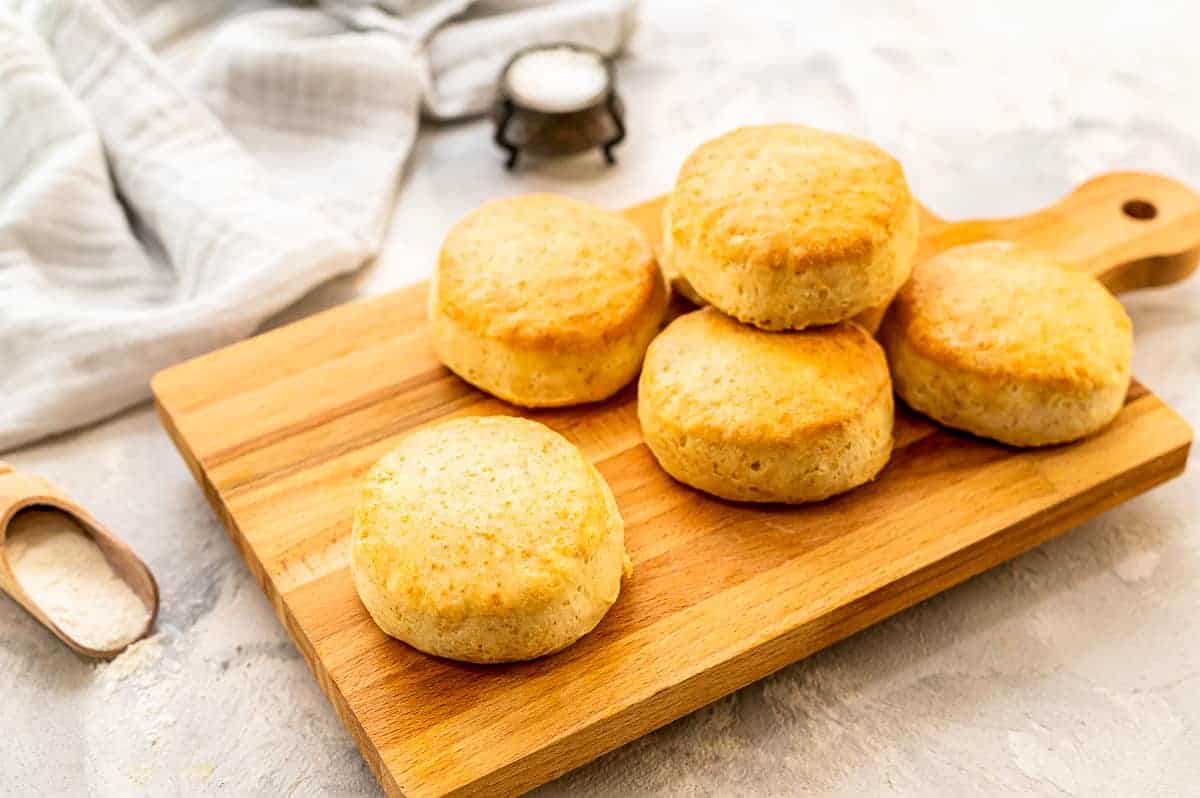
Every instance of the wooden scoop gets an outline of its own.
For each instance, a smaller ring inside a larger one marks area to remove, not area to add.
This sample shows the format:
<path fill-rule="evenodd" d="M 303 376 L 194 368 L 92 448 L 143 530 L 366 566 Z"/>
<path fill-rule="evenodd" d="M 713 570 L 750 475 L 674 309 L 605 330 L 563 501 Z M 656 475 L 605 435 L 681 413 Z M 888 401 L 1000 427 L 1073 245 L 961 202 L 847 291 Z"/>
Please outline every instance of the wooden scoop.
<path fill-rule="evenodd" d="M 40 477 L 17 473 L 9 466 L 0 460 L 0 587 L 70 648 L 82 655 L 94 658 L 111 658 L 120 653 L 125 647 L 109 650 L 99 650 L 88 647 L 75 640 L 55 623 L 21 587 L 9 563 L 6 547 L 8 526 L 19 511 L 29 508 L 57 510 L 72 518 L 94 541 L 116 573 L 131 589 L 150 611 L 147 623 L 134 640 L 144 637 L 153 626 L 158 612 L 159 596 L 156 581 L 147 567 L 128 545 L 113 535 L 89 513 Z"/>

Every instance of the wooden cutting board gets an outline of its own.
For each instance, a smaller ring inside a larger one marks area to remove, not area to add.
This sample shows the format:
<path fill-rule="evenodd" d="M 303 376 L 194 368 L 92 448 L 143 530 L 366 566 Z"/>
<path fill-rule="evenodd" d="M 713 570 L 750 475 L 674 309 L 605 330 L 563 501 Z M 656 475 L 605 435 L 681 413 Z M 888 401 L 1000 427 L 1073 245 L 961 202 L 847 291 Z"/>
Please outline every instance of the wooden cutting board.
<path fill-rule="evenodd" d="M 659 469 L 640 439 L 633 387 L 598 405 L 549 411 L 523 412 L 474 390 L 441 367 L 428 346 L 425 327 L 425 284 L 341 307 L 165 370 L 152 383 L 162 421 L 387 793 L 394 796 L 501 795 L 520 793 L 1028 549 L 1183 471 L 1191 438 L 1187 423 L 1137 383 L 1119 417 L 1101 434 L 1072 445 L 1025 452 L 946 431 L 900 410 L 895 456 L 875 483 L 820 504 L 797 508 L 741 506 L 711 498 L 674 483 Z M 445 416 L 517 412 L 544 422 L 578 444 L 610 481 L 627 524 L 627 544 L 636 571 L 596 631 L 558 655 L 510 666 L 475 666 L 434 659 L 382 635 L 359 603 L 348 570 L 348 538 L 360 477 L 411 428 Z M 1140 174 L 1113 174 L 1091 181 L 1048 210 L 1011 220 L 948 223 L 924 214 L 921 256 L 970 240 L 1005 237 L 1040 247 L 1100 277 L 1115 291 L 1168 283 L 1188 275 L 1200 256 L 1200 198 L 1172 180 Z M 627 211 L 657 242 L 660 200 Z"/>

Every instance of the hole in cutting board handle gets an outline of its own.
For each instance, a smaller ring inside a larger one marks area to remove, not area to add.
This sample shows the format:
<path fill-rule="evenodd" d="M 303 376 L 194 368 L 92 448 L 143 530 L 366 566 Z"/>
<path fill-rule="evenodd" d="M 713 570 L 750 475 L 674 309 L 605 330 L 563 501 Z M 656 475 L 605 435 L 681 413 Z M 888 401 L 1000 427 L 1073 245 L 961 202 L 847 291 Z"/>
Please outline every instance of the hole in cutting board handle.
<path fill-rule="evenodd" d="M 1153 219 L 1158 215 L 1157 207 L 1152 203 L 1148 201 L 1140 199 L 1133 199 L 1125 202 L 1122 206 L 1122 210 L 1125 215 L 1133 219 L 1141 221 L 1148 221 Z"/>

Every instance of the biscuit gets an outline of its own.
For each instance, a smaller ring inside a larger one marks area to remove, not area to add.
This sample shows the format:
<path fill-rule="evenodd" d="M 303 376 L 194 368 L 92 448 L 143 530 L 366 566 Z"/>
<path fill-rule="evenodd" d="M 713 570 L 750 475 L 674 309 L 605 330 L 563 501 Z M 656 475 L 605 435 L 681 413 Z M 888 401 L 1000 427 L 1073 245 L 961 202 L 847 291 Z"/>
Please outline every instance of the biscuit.
<path fill-rule="evenodd" d="M 574 445 L 542 424 L 521 418 L 494 416 L 453 419 L 414 431 L 369 471 L 354 519 L 351 547 L 351 572 L 363 604 L 383 631 L 429 654 L 481 664 L 529 659 L 558 651 L 594 628 L 617 598 L 623 573 L 629 568 L 624 549 L 624 525 L 607 482 Z"/>
<path fill-rule="evenodd" d="M 1120 412 L 1131 379 L 1132 325 L 1122 306 L 1095 278 L 1055 262 L 1044 254 L 1007 242 L 983 242 L 956 247 L 918 265 L 890 308 L 880 331 L 899 396 L 912 408 L 945 425 L 1017 446 L 1036 446 L 1072 441 L 1101 429 Z"/>
<path fill-rule="evenodd" d="M 442 362 L 466 381 L 506 401 L 529 407 L 554 407 L 601 400 L 621 389 L 637 375 L 647 346 L 660 327 L 669 295 L 651 248 L 635 225 L 623 218 L 583 202 L 555 195 L 534 194 L 489 202 L 453 226 L 442 247 L 430 293 L 430 318 L 433 349 Z"/>
<path fill-rule="evenodd" d="M 662 214 L 662 228 L 664 232 L 662 244 L 663 255 L 660 259 L 660 267 L 673 294 L 681 297 L 693 306 L 702 307 L 708 304 L 706 300 L 698 294 L 672 260 L 666 257 L 666 253 L 674 249 L 666 243 L 666 233 L 670 228 L 670 201 L 664 203 Z"/>
<path fill-rule="evenodd" d="M 701 145 L 684 163 L 664 211 L 663 261 L 668 272 L 679 272 L 698 296 L 740 321 L 771 330 L 796 329 L 839 322 L 875 306 L 885 305 L 909 275 L 917 246 L 918 210 L 899 163 L 874 145 L 859 139 L 794 125 L 744 127 Z"/>
<path fill-rule="evenodd" d="M 672 261 L 664 257 L 658 261 L 673 295 L 680 297 L 694 307 L 702 307 L 708 304 L 695 290 L 688 281 L 678 270 Z M 852 320 L 874 335 L 878 329 L 892 297 L 890 295 L 883 304 L 873 306 L 854 315 Z M 666 212 L 666 204 L 664 203 L 664 217 L 663 230 L 670 226 Z"/>
<path fill-rule="evenodd" d="M 664 470 L 679 481 L 720 497 L 738 501 L 799 503 L 823 499 L 871 480 L 885 465 L 892 449 L 893 403 L 890 379 L 882 348 L 854 321 L 801 332 L 774 333 L 743 325 L 708 307 L 676 319 L 650 346 L 639 383 L 638 414 L 646 443 Z"/>

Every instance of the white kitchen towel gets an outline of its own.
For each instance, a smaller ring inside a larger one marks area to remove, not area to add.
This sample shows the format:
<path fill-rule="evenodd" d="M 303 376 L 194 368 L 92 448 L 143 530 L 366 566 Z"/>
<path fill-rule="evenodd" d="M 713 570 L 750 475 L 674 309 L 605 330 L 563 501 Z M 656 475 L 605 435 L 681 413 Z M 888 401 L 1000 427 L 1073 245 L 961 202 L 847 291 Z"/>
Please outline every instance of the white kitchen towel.
<path fill-rule="evenodd" d="M 361 266 L 380 245 L 401 168 L 416 134 L 421 112 L 444 118 L 481 112 L 490 101 L 498 69 L 514 50 L 538 41 L 568 40 L 615 53 L 629 34 L 633 0 L 328 0 L 319 7 L 210 0 L 0 0 L 0 451 L 102 418 L 146 398 L 154 371 L 244 336 L 320 282 Z"/>

